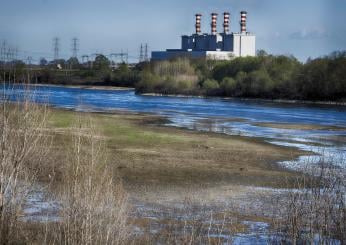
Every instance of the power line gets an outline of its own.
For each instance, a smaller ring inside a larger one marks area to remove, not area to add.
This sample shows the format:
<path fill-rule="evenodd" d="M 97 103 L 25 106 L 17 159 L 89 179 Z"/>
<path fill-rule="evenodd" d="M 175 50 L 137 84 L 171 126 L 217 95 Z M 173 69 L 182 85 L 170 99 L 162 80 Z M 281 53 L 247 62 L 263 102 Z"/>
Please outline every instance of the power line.
<path fill-rule="evenodd" d="M 5 49 L 6 53 L 5 52 L 6 56 L 6 61 L 9 62 L 14 60 L 15 54 L 15 49 L 10 47 L 8 47 L 7 52 Z"/>
<path fill-rule="evenodd" d="M 112 53 L 109 55 L 108 55 L 112 63 L 112 64 L 116 65 L 120 63 L 126 63 L 127 65 L 129 56 L 128 52 L 124 52 L 122 49 L 120 53 Z M 121 59 L 118 59 L 119 58 Z"/>
<path fill-rule="evenodd" d="M 13 47 L 6 41 L 0 39 L 0 60 L 4 63 L 10 62 L 16 60 L 21 60 L 25 63 L 27 63 L 27 57 L 30 56 L 32 57 L 32 64 L 38 61 L 43 57 L 50 61 L 58 60 L 63 58 L 72 57 L 67 53 L 61 53 L 61 45 L 60 38 L 56 37 L 52 39 L 52 46 L 53 52 L 49 52 L 34 50 L 29 50 L 19 49 L 14 46 Z M 112 57 L 109 55 L 105 54 L 105 56 L 113 60 L 116 64 L 134 62 L 138 59 L 138 54 L 128 52 L 128 49 L 123 49 L 119 52 L 114 52 Z M 78 39 L 74 42 L 71 38 L 71 43 L 72 45 L 70 50 L 73 52 L 75 46 L 77 49 L 77 58 L 81 60 L 83 64 L 84 62 L 90 62 L 94 59 L 100 54 L 97 50 L 96 53 L 84 53 L 89 57 L 82 57 L 83 55 L 79 54 L 79 47 Z M 146 45 L 142 44 L 141 53 L 141 62 L 145 61 L 145 46 Z M 75 42 L 77 45 L 74 45 Z"/>

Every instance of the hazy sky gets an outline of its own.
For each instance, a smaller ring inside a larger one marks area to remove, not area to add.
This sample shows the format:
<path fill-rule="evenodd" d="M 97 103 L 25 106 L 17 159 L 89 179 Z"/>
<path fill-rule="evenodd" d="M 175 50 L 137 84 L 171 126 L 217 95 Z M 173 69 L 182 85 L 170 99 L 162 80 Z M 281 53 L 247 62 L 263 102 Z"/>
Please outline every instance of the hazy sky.
<path fill-rule="evenodd" d="M 210 32 L 210 12 L 219 12 L 218 30 L 222 31 L 222 12 L 227 11 L 231 12 L 231 30 L 239 32 L 239 11 L 248 10 L 248 31 L 254 32 L 257 36 L 257 49 L 263 49 L 270 53 L 279 54 L 291 54 L 304 61 L 309 57 L 315 57 L 330 53 L 335 50 L 346 50 L 346 0 L 198 0 L 128 0 L 124 1 L 114 0 L 0 0 L 0 40 L 5 40 L 12 45 L 18 47 L 20 57 L 32 56 L 36 59 L 42 56 L 52 59 L 53 53 L 52 40 L 56 35 L 61 40 L 60 53 L 64 58 L 71 55 L 71 39 L 76 36 L 80 41 L 80 48 L 79 55 L 100 52 L 107 54 L 127 49 L 133 58 L 139 57 L 139 47 L 141 43 L 148 43 L 150 50 L 163 50 L 167 48 L 180 48 L 180 35 L 185 34 L 190 34 L 194 32 L 194 14 L 198 12 L 203 14 L 202 25 L 203 32 Z"/>

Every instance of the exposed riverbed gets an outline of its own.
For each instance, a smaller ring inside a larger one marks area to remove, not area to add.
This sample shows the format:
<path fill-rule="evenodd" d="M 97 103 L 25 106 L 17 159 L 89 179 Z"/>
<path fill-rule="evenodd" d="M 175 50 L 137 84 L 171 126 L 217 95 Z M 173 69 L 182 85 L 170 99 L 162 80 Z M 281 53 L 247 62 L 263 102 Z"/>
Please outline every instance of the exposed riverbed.
<path fill-rule="evenodd" d="M 80 111 L 103 112 L 110 113 L 121 110 L 134 112 L 155 114 L 167 118 L 164 124 L 168 126 L 230 135 L 245 136 L 258 139 L 274 145 L 294 147 L 307 152 L 306 156 L 283 162 L 278 162 L 283 166 L 296 170 L 304 168 L 306 163 L 311 164 L 318 164 L 323 156 L 324 160 L 345 169 L 346 143 L 346 108 L 342 106 L 323 106 L 261 102 L 220 99 L 186 98 L 146 96 L 135 95 L 134 91 L 119 91 L 99 90 L 51 86 L 40 86 L 31 91 L 31 99 L 40 103 L 48 103 L 54 107 Z M 204 206 L 196 206 L 195 213 L 190 214 L 189 219 L 209 214 L 208 210 L 221 213 L 227 210 L 234 210 L 238 213 L 248 213 L 249 209 L 256 215 L 265 209 L 261 207 L 263 199 L 257 198 L 257 194 L 268 196 L 279 195 L 286 191 L 282 189 L 260 189 L 241 185 L 237 187 L 231 186 L 219 187 L 197 192 L 204 202 L 206 197 L 214 195 L 213 203 L 203 203 Z M 169 216 L 173 213 L 182 212 L 182 216 L 186 214 L 182 202 L 175 200 L 165 200 L 164 196 L 151 198 L 156 202 L 145 202 L 141 199 L 131 199 L 134 207 L 134 216 L 140 219 L 150 219 L 151 232 L 155 233 L 162 229 L 162 224 L 167 219 L 182 221 L 177 215 Z M 232 241 L 239 244 L 256 242 L 264 245 L 268 239 L 268 224 L 261 221 L 248 220 L 243 218 L 238 221 L 244 226 L 244 231 L 226 232 L 211 231 L 211 237 L 221 238 L 225 241 Z M 33 191 L 24 210 L 26 219 L 33 221 L 58 220 L 57 212 L 59 204 L 45 199 L 44 190 L 37 189 Z M 25 94 L 25 89 L 19 86 L 4 89 L 5 94 L 13 100 L 20 99 L 20 94 Z M 197 145 L 206 149 L 213 149 L 212 146 Z M 139 233 L 143 232 L 138 225 L 135 229 Z M 243 207 L 248 210 L 236 210 L 235 207 Z M 214 223 L 219 223 L 223 220 L 215 219 Z M 201 203 L 198 197 L 195 203 Z"/>
<path fill-rule="evenodd" d="M 47 103 L 58 108 L 70 109 L 80 111 L 109 112 L 113 110 L 126 110 L 134 112 L 141 112 L 158 114 L 167 117 L 169 126 L 182 127 L 195 130 L 215 132 L 224 134 L 245 136 L 261 138 L 265 138 L 267 142 L 278 145 L 296 147 L 302 150 L 315 153 L 315 157 L 307 156 L 291 161 L 281 162 L 283 166 L 294 169 L 304 168 L 307 161 L 311 164 L 320 162 L 319 155 L 324 154 L 325 160 L 345 169 L 346 149 L 346 107 L 333 105 L 315 105 L 278 103 L 251 101 L 232 100 L 216 98 L 191 98 L 155 96 L 146 96 L 136 95 L 133 90 L 117 90 L 88 89 L 53 86 L 40 86 L 33 89 L 32 99 L 41 103 Z M 6 87 L 5 94 L 16 100 L 17 95 L 26 92 L 21 85 Z"/>

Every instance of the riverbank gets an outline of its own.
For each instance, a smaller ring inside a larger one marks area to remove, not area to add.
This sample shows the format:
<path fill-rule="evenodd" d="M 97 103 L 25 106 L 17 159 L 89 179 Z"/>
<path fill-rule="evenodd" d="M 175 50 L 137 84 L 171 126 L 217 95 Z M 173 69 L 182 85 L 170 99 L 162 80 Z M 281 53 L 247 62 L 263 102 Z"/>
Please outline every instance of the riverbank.
<path fill-rule="evenodd" d="M 171 222 L 178 223 L 178 211 L 192 221 L 202 215 L 201 224 L 210 218 L 204 216 L 214 212 L 215 219 L 220 219 L 223 215 L 227 215 L 227 222 L 232 229 L 237 228 L 237 232 L 247 233 L 248 225 L 243 225 L 243 221 L 260 222 L 268 221 L 267 217 L 259 215 L 262 211 L 260 207 L 254 206 L 254 202 L 258 203 L 264 196 L 263 190 L 267 190 L 266 199 L 275 195 L 269 191 L 278 188 L 290 188 L 296 179 L 303 175 L 299 173 L 282 168 L 277 162 L 292 159 L 308 154 L 295 148 L 276 146 L 268 143 L 263 139 L 238 136 L 231 136 L 209 132 L 201 132 L 164 126 L 168 122 L 166 118 L 150 114 L 121 111 L 113 111 L 109 113 L 77 113 L 81 120 L 91 120 L 97 138 L 102 139 L 107 155 L 107 163 L 115 176 L 122 179 L 123 185 L 129 197 L 133 210 L 132 222 L 143 231 L 154 225 L 163 226 Z M 71 137 L 74 133 L 72 129 L 76 119 L 76 112 L 68 110 L 52 109 L 49 119 L 49 132 L 54 135 L 52 158 L 58 161 L 63 161 L 66 150 L 72 147 Z M 55 162 L 56 182 L 53 189 L 57 189 L 65 184 L 59 182 L 59 167 L 66 164 Z M 42 182 L 50 181 L 45 173 L 39 177 Z M 188 210 L 194 208 L 192 213 Z"/>
<path fill-rule="evenodd" d="M 272 202 L 283 197 L 303 175 L 297 172 L 282 168 L 278 162 L 309 154 L 296 148 L 278 146 L 267 143 L 265 138 L 257 138 L 241 136 L 232 136 L 210 132 L 202 132 L 165 126 L 168 119 L 157 115 L 124 111 L 112 111 L 108 113 L 79 113 L 72 110 L 52 109 L 48 121 L 46 132 L 53 136 L 52 149 L 49 159 L 54 159 L 52 163 L 53 177 L 44 172 L 37 176 L 43 186 L 49 184 L 48 190 L 56 197 L 55 190 L 64 189 L 66 184 L 58 176 L 67 168 L 65 155 L 73 146 L 72 136 L 81 134 L 84 138 L 84 131 L 76 131 L 76 121 L 90 121 L 94 137 L 102 141 L 103 150 L 107 153 L 105 164 L 115 178 L 122 180 L 123 186 L 129 198 L 130 221 L 138 243 L 147 237 L 159 240 L 179 229 L 183 231 L 186 224 L 200 227 L 207 222 L 213 228 L 209 229 L 215 237 L 230 241 L 232 237 L 256 237 L 261 231 L 252 230 L 254 225 L 266 227 L 263 232 L 267 240 L 274 207 Z M 224 233 L 218 233 L 215 229 L 222 221 L 224 225 Z M 60 211 L 55 208 L 52 215 L 58 215 Z M 206 234 L 208 228 L 207 225 L 201 233 Z M 35 215 L 47 217 L 38 211 Z M 34 200 L 33 203 L 46 203 Z M 227 233 L 228 239 L 222 236 Z"/>
<path fill-rule="evenodd" d="M 23 85 L 33 87 L 48 87 L 46 86 L 53 87 L 74 88 L 83 89 L 96 90 L 100 90 L 119 91 L 124 90 L 133 91 L 134 89 L 135 88 L 121 87 L 108 86 L 96 85 L 68 85 L 50 84 L 31 84 L 11 83 L 11 85 Z M 3 85 L 3 83 L 0 84 Z"/>
<path fill-rule="evenodd" d="M 290 104 L 323 105 L 329 105 L 346 106 L 346 102 L 343 101 L 339 102 L 335 101 L 321 101 L 299 100 L 277 99 L 266 99 L 256 98 L 234 97 L 212 96 L 193 95 L 177 94 L 172 94 L 150 93 L 139 93 L 139 95 L 144 96 L 168 97 L 185 98 L 213 98 L 227 100 L 241 101 L 260 102 L 268 102 L 275 103 Z M 44 87 L 48 86 L 51 87 L 76 88 L 81 89 L 117 91 L 135 91 L 135 87 L 117 87 L 113 86 L 95 85 L 68 85 L 60 84 L 62 85 L 56 84 L 24 84 L 30 86 Z M 19 84 L 12 84 L 15 85 L 21 85 Z"/>
<path fill-rule="evenodd" d="M 329 105 L 346 106 L 346 102 L 324 101 L 317 101 L 301 100 L 297 100 L 275 99 L 269 99 L 253 98 L 235 97 L 231 97 L 209 96 L 193 95 L 175 94 L 170 94 L 150 93 L 140 93 L 140 95 L 145 96 L 152 96 L 165 97 L 196 98 L 214 98 L 228 100 L 248 101 L 253 102 L 264 102 L 294 104 L 298 104 L 319 105 Z"/>
<path fill-rule="evenodd" d="M 128 186 L 141 186 L 145 185 L 170 187 L 177 186 L 214 186 L 218 184 L 230 184 L 275 187 L 286 187 L 281 178 L 296 177 L 296 173 L 282 169 L 276 162 L 287 160 L 293 160 L 304 153 L 296 149 L 271 145 L 263 140 L 247 137 L 222 135 L 213 133 L 205 133 L 182 129 L 166 127 L 159 124 L 165 119 L 159 116 L 126 112 L 112 112 L 112 114 L 95 113 L 90 115 L 95 124 L 96 129 L 100 132 L 100 137 L 105 137 L 107 149 L 113 160 L 109 163 L 115 166 Z M 73 122 L 73 112 L 54 109 L 51 118 L 52 131 L 59 134 L 59 145 L 67 145 L 62 142 L 69 134 L 69 127 Z M 83 118 L 89 114 L 82 114 Z"/>

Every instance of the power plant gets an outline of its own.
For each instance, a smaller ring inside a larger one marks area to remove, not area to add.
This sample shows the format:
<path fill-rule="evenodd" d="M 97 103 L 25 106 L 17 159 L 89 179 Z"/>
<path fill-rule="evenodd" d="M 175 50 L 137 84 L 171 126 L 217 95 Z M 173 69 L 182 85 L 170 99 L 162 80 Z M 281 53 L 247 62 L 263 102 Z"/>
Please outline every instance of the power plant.
<path fill-rule="evenodd" d="M 223 26 L 223 33 L 217 33 L 217 25 L 218 13 L 211 13 L 211 33 L 202 33 L 201 28 L 202 14 L 196 14 L 195 27 L 195 34 L 189 36 L 185 35 L 182 36 L 181 45 L 181 49 L 168 49 L 165 51 L 156 51 L 152 52 L 152 60 L 165 60 L 177 57 L 204 58 L 218 60 L 229 60 L 235 57 L 256 56 L 256 38 L 254 34 L 247 31 L 247 11 L 241 11 L 240 16 L 240 32 L 230 32 L 230 13 L 226 11 L 223 15 L 224 19 Z"/>

